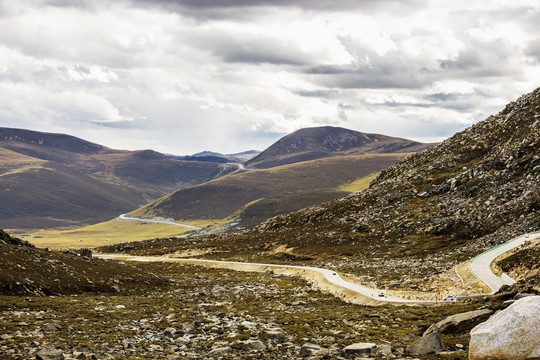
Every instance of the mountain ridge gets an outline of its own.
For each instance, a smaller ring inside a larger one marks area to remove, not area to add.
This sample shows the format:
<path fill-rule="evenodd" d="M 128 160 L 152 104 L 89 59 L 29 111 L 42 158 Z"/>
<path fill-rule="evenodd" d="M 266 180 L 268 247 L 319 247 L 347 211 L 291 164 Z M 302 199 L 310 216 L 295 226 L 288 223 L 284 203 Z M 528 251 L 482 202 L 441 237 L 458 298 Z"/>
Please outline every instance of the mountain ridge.
<path fill-rule="evenodd" d="M 386 135 L 365 133 L 339 127 L 324 126 L 322 127 L 303 128 L 283 137 L 254 158 L 246 162 L 246 166 L 261 168 L 266 168 L 327 157 L 364 154 L 371 153 L 409 153 L 419 151 L 434 144 L 425 144 L 407 139 L 392 137 Z"/>
<path fill-rule="evenodd" d="M 30 130 L 9 128 L 0 128 L 0 187 L 0 202 L 13 205 L 9 208 L 5 207 L 0 212 L 0 221 L 5 228 L 27 229 L 90 224 L 111 219 L 177 189 L 194 185 L 210 180 L 223 172 L 221 165 L 213 163 L 192 162 L 168 159 L 165 155 L 151 150 L 128 151 L 111 149 L 70 135 L 38 132 Z"/>

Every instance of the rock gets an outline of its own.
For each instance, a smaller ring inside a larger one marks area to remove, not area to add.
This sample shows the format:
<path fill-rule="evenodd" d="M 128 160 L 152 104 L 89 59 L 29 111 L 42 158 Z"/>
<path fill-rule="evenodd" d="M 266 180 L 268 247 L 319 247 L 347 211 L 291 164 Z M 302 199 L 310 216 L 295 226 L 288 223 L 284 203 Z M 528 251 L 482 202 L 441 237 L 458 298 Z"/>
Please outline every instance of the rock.
<path fill-rule="evenodd" d="M 265 329 L 261 331 L 260 335 L 259 335 L 261 339 L 280 340 L 286 338 L 286 334 L 282 329 L 278 328 L 268 328 L 270 329 Z"/>
<path fill-rule="evenodd" d="M 35 353 L 37 360 L 63 360 L 64 356 L 62 352 L 51 346 L 48 346 L 44 348 Z"/>
<path fill-rule="evenodd" d="M 46 324 L 42 329 L 42 331 L 49 332 L 61 331 L 61 327 L 59 325 L 55 324 Z"/>
<path fill-rule="evenodd" d="M 433 332 L 418 339 L 408 346 L 406 350 L 410 353 L 414 355 L 423 355 L 440 352 L 445 349 L 445 347 L 438 333 L 437 332 Z"/>
<path fill-rule="evenodd" d="M 213 356 L 225 356 L 229 354 L 232 350 L 233 349 L 229 346 L 224 346 L 226 347 L 221 347 L 213 348 L 208 354 L 208 355 Z"/>
<path fill-rule="evenodd" d="M 521 298 L 504 310 L 494 315 L 485 322 L 478 325 L 471 331 L 471 339 L 469 347 L 469 359 L 474 360 L 494 359 L 505 360 L 519 360 L 540 358 L 540 318 L 540 296 L 531 296 L 529 297 Z"/>
<path fill-rule="evenodd" d="M 514 296 L 513 300 L 518 300 L 526 297 L 535 296 L 535 294 L 525 293 L 518 293 Z"/>
<path fill-rule="evenodd" d="M 469 325 L 469 329 L 478 323 L 487 319 L 493 312 L 493 310 L 487 309 L 483 310 L 477 310 L 453 315 L 446 318 L 432 325 L 424 332 L 424 336 L 434 332 L 445 333 L 454 333 L 456 329 Z"/>
<path fill-rule="evenodd" d="M 319 345 L 311 343 L 305 343 L 300 349 L 300 356 L 310 356 L 315 355 L 319 352 L 321 351 L 321 347 Z"/>
<path fill-rule="evenodd" d="M 376 348 L 372 350 L 371 354 L 377 358 L 386 358 L 392 355 L 392 345 L 390 344 L 380 344 L 375 347 Z"/>
<path fill-rule="evenodd" d="M 260 340 L 256 340 L 250 339 L 252 340 L 247 340 L 242 343 L 242 350 L 247 351 L 251 351 L 264 350 L 267 348 L 266 347 Z"/>
<path fill-rule="evenodd" d="M 377 345 L 374 343 L 356 343 L 349 345 L 344 348 L 344 351 L 347 356 L 354 355 L 371 355 L 372 351 L 372 350 L 376 349 Z"/>
<path fill-rule="evenodd" d="M 165 329 L 163 335 L 170 338 L 174 337 L 175 333 L 176 333 L 176 329 L 172 327 L 169 327 Z"/>

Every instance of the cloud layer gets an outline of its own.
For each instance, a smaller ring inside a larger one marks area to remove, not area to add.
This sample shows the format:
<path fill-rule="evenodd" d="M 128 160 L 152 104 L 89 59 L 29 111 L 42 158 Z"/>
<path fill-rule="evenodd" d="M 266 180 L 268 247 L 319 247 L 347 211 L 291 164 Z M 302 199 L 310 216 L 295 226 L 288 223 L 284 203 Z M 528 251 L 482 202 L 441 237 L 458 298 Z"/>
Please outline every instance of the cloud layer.
<path fill-rule="evenodd" d="M 537 1 L 487 1 L 480 4 L 457 0 L 444 6 L 435 1 L 211 0 L 136 0 L 83 2 L 74 0 L 23 0 L 15 2 L 0 1 L 0 125 L 71 134 L 112 147 L 133 149 L 152 148 L 163 152 L 181 154 L 207 150 L 231 152 L 254 148 L 263 149 L 282 135 L 302 127 L 330 125 L 427 141 L 439 141 L 499 110 L 508 102 L 540 85 L 540 6 Z"/>

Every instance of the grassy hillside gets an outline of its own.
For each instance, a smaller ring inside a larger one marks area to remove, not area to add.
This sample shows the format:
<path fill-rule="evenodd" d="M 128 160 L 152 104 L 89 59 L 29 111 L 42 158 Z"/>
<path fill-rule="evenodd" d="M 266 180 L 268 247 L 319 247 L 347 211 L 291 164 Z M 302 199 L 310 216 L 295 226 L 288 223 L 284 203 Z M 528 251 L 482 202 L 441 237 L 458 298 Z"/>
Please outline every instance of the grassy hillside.
<path fill-rule="evenodd" d="M 225 172 L 224 165 L 209 163 L 181 161 L 169 159 L 164 155 L 150 150 L 134 151 L 114 150 L 67 135 L 44 133 L 20 129 L 0 128 L 0 200 L 1 204 L 10 204 L 10 208 L 3 207 L 0 211 L 0 223 L 7 228 L 27 229 L 90 224 L 110 219 L 158 198 L 173 191 L 205 182 Z"/>
<path fill-rule="evenodd" d="M 205 219 L 224 219 L 240 211 L 239 215 L 242 220 L 242 225 L 251 226 L 272 216 L 299 209 L 309 205 L 338 198 L 346 194 L 343 190 L 338 190 L 338 187 L 377 172 L 389 166 L 405 156 L 404 154 L 380 154 L 348 156 L 322 159 L 263 170 L 256 170 L 228 176 L 217 179 L 208 183 L 175 192 L 129 214 L 142 217 L 162 216 L 182 220 Z M 246 207 L 250 202 L 258 201 Z"/>

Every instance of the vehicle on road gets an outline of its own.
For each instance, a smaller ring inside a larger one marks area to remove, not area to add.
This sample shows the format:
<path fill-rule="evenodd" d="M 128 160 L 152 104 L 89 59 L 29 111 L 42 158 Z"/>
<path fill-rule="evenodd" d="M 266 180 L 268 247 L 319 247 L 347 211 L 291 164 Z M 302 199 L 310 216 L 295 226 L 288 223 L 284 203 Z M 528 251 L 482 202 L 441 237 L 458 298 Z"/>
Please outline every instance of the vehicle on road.
<path fill-rule="evenodd" d="M 385 296 L 384 292 L 381 292 L 377 295 L 380 297 L 385 297 Z"/>
<path fill-rule="evenodd" d="M 456 301 L 456 300 L 455 296 L 451 295 L 450 296 L 446 296 L 446 297 L 442 299 L 442 301 L 449 302 Z"/>

